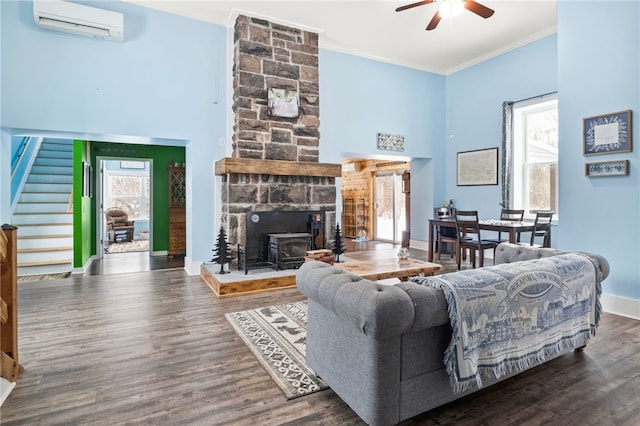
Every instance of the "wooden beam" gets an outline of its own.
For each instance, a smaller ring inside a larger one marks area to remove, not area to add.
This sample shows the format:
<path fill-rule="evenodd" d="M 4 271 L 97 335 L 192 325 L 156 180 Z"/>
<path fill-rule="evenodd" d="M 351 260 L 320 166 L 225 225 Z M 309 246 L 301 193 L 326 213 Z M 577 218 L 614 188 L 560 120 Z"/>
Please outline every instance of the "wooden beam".
<path fill-rule="evenodd" d="M 335 177 L 341 177 L 341 164 L 325 163 L 303 162 L 276 160 L 269 160 L 242 158 L 235 158 L 225 157 L 215 162 L 215 175 L 224 175 L 230 173 L 269 174 L 267 175 L 300 176 Z"/>

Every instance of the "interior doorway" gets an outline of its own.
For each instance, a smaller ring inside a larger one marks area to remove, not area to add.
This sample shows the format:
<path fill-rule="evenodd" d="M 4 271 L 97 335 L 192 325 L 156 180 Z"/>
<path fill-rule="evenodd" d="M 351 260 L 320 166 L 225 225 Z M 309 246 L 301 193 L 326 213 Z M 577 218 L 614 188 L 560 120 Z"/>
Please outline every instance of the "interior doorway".
<path fill-rule="evenodd" d="M 142 252 L 146 257 L 151 254 L 153 237 L 152 232 L 152 159 L 111 158 L 98 158 L 99 182 L 98 225 L 97 236 L 99 257 L 103 258 L 114 255 L 120 256 L 135 253 L 138 258 Z"/>
<path fill-rule="evenodd" d="M 353 238 L 360 242 L 371 240 L 376 240 L 393 243 L 404 243 L 404 237 L 409 235 L 407 229 L 410 219 L 408 211 L 409 192 L 404 192 L 403 175 L 409 173 L 411 168 L 411 160 L 385 159 L 380 158 L 370 159 L 354 157 L 342 157 L 341 187 L 342 207 L 340 222 L 343 236 L 347 238 Z"/>

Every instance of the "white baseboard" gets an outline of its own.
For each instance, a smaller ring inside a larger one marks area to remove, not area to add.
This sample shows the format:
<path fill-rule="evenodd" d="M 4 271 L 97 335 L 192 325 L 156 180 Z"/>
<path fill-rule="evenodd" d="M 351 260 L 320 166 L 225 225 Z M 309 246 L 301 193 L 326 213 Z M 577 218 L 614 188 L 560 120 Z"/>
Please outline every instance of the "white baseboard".
<path fill-rule="evenodd" d="M 150 256 L 166 256 L 168 255 L 168 251 L 166 250 L 163 250 L 159 251 L 154 251 L 150 252 Z"/>
<path fill-rule="evenodd" d="M 89 268 L 93 262 L 93 261 L 97 259 L 97 255 L 92 255 L 89 259 L 82 267 L 78 268 L 72 268 L 71 275 L 84 275 Z"/>
<path fill-rule="evenodd" d="M 632 299 L 603 293 L 601 296 L 601 300 L 603 311 L 605 312 L 640 320 L 640 300 Z"/>
<path fill-rule="evenodd" d="M 409 247 L 412 248 L 421 250 L 428 251 L 429 247 L 429 245 L 428 241 L 416 240 L 410 240 L 410 242 Z"/>
<path fill-rule="evenodd" d="M 193 261 L 185 256 L 184 263 L 184 269 L 187 273 L 187 274 L 191 276 L 200 275 L 200 271 L 201 265 L 204 263 L 201 261 Z"/>

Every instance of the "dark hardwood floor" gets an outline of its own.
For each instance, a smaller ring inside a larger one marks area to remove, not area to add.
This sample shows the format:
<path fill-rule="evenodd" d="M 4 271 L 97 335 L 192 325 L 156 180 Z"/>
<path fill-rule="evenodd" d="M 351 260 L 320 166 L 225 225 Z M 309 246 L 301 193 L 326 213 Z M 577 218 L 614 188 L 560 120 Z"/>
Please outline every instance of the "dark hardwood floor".
<path fill-rule="evenodd" d="M 151 256 L 147 250 L 141 252 L 115 253 L 104 254 L 103 259 L 94 260 L 85 273 L 84 276 L 97 275 L 106 275 L 158 270 L 184 268 L 184 256 L 177 256 L 170 258 L 165 255 L 155 256 Z"/>
<path fill-rule="evenodd" d="M 132 424 L 175 425 L 274 425 L 286 424 L 359 425 L 364 423 L 330 390 L 288 401 L 225 319 L 224 313 L 305 299 L 295 288 L 218 299 L 198 276 L 189 276 L 181 269 L 74 278 L 26 283 L 19 286 L 19 357 L 25 373 L 1 408 L 1 425 L 109 425 Z M 501 383 L 407 421 L 404 425 L 640 425 L 640 321 L 604 313 L 598 333 L 583 353 L 566 355 Z M 357 258 L 395 255 L 396 248 L 387 244 L 350 242 L 348 255 Z M 442 256 L 448 270 L 456 268 L 448 256 Z M 426 258 L 426 252 L 412 250 L 412 256 Z"/>

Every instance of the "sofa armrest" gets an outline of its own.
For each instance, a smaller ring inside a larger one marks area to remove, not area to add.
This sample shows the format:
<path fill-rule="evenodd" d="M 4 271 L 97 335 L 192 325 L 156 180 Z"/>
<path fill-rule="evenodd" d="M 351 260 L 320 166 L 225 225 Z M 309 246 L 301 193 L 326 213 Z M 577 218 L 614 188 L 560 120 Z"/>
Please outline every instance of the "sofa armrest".
<path fill-rule="evenodd" d="M 435 301 L 445 303 L 441 290 L 424 288 L 412 283 L 406 283 L 401 286 L 385 285 L 370 281 L 322 262 L 306 262 L 298 269 L 296 280 L 298 289 L 312 301 L 318 303 L 367 336 L 377 339 L 382 339 L 416 330 L 416 326 L 426 328 L 449 323 L 445 304 L 442 310 L 427 304 Z"/>
<path fill-rule="evenodd" d="M 599 268 L 601 274 L 600 279 L 601 281 L 607 278 L 609 274 L 610 270 L 610 266 L 608 261 L 603 256 L 596 254 L 584 252 L 575 252 L 582 255 L 588 258 L 595 264 L 597 268 Z"/>

